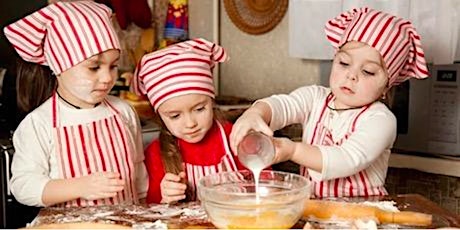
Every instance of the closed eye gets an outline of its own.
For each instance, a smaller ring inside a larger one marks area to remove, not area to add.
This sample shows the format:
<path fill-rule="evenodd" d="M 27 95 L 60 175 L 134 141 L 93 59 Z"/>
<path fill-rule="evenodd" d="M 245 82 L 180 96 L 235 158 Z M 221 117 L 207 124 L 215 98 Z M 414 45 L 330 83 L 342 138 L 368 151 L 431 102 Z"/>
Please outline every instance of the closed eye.
<path fill-rule="evenodd" d="M 90 69 L 90 70 L 94 72 L 98 71 L 100 68 L 100 66 L 92 66 L 88 68 Z"/>
<path fill-rule="evenodd" d="M 349 66 L 349 64 L 345 62 L 341 61 L 338 63 L 343 66 Z"/>
<path fill-rule="evenodd" d="M 202 107 L 199 107 L 195 110 L 198 111 L 203 111 L 207 108 L 204 106 L 200 106 Z"/>
<path fill-rule="evenodd" d="M 168 115 L 168 118 L 172 120 L 178 119 L 179 118 L 179 114 L 170 114 L 172 115 Z"/>
<path fill-rule="evenodd" d="M 364 74 L 367 75 L 373 76 L 376 74 L 374 72 L 370 72 L 370 71 L 363 70 Z"/>

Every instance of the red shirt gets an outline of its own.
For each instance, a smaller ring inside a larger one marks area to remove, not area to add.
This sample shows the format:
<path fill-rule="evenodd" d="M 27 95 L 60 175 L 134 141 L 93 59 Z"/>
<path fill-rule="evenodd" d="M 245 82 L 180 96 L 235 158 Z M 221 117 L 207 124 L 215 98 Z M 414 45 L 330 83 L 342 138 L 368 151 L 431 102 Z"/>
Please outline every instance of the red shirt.
<path fill-rule="evenodd" d="M 198 143 L 189 143 L 182 140 L 178 139 L 179 148 L 181 152 L 184 163 L 203 166 L 213 166 L 218 165 L 226 154 L 224 144 L 219 127 L 215 121 L 214 124 L 203 139 Z M 155 139 L 145 150 L 145 162 L 148 174 L 149 174 L 149 187 L 146 199 L 147 203 L 159 203 L 162 197 L 161 196 L 160 183 L 164 176 L 165 172 L 160 152 L 160 143 L 159 139 Z M 232 127 L 232 124 L 228 122 L 222 124 L 226 136 L 228 141 Z M 237 157 L 231 154 L 238 170 L 246 169 L 239 161 Z"/>

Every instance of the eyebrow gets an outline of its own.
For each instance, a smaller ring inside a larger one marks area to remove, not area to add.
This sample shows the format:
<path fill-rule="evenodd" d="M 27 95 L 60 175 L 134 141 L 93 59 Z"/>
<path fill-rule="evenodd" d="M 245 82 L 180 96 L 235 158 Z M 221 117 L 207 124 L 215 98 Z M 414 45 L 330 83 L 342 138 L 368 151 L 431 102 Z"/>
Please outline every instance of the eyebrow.
<path fill-rule="evenodd" d="M 373 60 L 367 59 L 365 60 L 368 62 L 373 63 L 377 65 L 381 66 L 384 64 L 380 62 L 380 60 L 377 62 Z M 339 50 L 337 53 L 337 54 L 342 53 L 347 54 L 345 55 L 352 56 L 345 50 Z"/>
<path fill-rule="evenodd" d="M 102 56 L 101 54 L 96 54 L 98 55 L 95 55 L 91 57 L 88 59 L 87 60 L 88 62 L 93 63 L 103 63 L 101 62 Z M 119 56 L 110 63 L 112 63 L 117 62 L 120 58 L 120 56 Z"/>
<path fill-rule="evenodd" d="M 201 101 L 200 100 L 197 104 L 196 102 L 193 106 L 190 107 L 193 108 L 194 108 L 201 105 L 205 105 L 206 103 L 206 99 L 205 99 Z M 168 114 L 179 113 L 182 111 L 176 110 L 171 110 L 169 111 L 163 111 L 163 113 Z"/>

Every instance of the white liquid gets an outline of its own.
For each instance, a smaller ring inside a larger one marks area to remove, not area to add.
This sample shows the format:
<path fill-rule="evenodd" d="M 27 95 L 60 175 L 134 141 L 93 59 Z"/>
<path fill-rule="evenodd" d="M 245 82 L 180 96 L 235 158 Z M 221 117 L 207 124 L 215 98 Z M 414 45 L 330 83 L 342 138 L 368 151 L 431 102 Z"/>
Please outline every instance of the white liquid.
<path fill-rule="evenodd" d="M 257 204 L 260 203 L 259 186 L 259 182 L 260 174 L 263 169 L 268 166 L 268 165 L 260 155 L 251 154 L 253 155 L 240 155 L 240 161 L 243 162 L 246 167 L 253 173 L 255 185 L 256 201 Z"/>

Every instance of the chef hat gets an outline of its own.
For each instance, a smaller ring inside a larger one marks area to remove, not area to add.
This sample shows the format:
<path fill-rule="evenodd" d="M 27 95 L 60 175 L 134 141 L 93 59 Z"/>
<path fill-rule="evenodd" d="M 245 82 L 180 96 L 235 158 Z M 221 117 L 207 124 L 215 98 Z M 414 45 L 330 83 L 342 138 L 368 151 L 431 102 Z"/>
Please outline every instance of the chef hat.
<path fill-rule="evenodd" d="M 96 3 L 92 1 L 74 1 L 70 2 L 57 2 L 47 6 L 11 24 L 4 28 L 4 32 L 7 38 L 12 44 L 19 55 L 26 61 L 49 66 L 56 75 L 76 65 L 92 56 L 110 49 L 120 49 L 118 38 L 111 24 L 111 10 L 104 5 Z"/>
<path fill-rule="evenodd" d="M 410 21 L 376 10 L 365 7 L 362 8 L 356 8 L 350 11 L 342 13 L 326 23 L 325 30 L 327 38 L 332 44 L 336 51 L 348 41 L 356 41 L 365 43 L 376 49 L 382 56 L 389 74 L 389 86 L 396 85 L 412 77 L 419 79 L 429 77 L 423 50 L 421 46 L 420 37 Z"/>
<path fill-rule="evenodd" d="M 130 88 L 139 95 L 147 94 L 151 104 L 156 111 L 162 103 L 171 98 L 182 95 L 195 93 L 207 95 L 213 98 L 215 97 L 212 69 L 216 62 L 223 62 L 227 60 L 227 55 L 225 51 L 222 47 L 204 39 L 198 39 L 190 40 L 172 45 L 158 51 L 144 55 L 137 67 L 135 73 L 135 78 Z"/>

